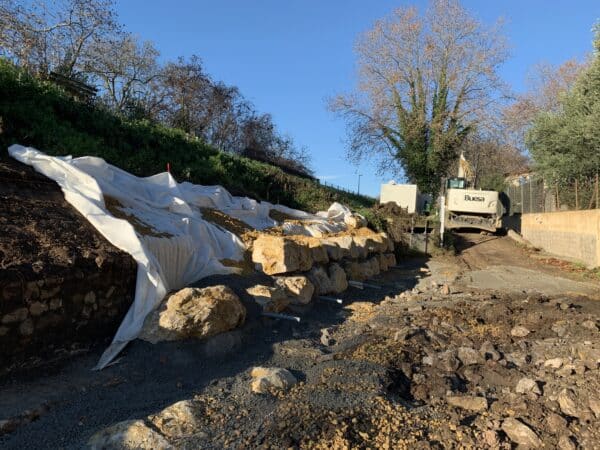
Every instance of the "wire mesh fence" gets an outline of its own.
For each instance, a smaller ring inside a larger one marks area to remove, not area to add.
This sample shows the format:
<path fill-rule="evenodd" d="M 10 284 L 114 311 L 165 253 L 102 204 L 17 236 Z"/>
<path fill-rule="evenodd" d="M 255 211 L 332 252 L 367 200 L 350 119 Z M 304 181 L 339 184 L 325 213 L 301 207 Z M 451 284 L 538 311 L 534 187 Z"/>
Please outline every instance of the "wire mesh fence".
<path fill-rule="evenodd" d="M 323 186 L 343 192 L 348 194 L 366 197 L 368 198 L 375 199 L 373 196 L 359 192 L 358 190 L 356 191 L 352 189 L 347 188 L 331 183 L 329 183 L 324 180 L 318 180 L 319 184 Z"/>
<path fill-rule="evenodd" d="M 509 215 L 527 213 L 532 213 L 575 210 L 594 209 L 600 208 L 599 189 L 599 182 L 598 175 L 590 177 L 572 178 L 550 183 L 542 178 L 534 175 L 528 175 L 512 180 L 504 192 L 504 205 Z"/>

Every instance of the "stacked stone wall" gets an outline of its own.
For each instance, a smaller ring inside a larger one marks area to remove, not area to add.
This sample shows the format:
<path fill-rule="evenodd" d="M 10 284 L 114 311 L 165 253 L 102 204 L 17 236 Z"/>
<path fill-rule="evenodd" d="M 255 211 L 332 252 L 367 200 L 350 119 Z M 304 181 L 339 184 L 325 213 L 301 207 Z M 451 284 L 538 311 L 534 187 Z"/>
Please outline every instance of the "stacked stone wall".
<path fill-rule="evenodd" d="M 68 203 L 57 184 L 27 166 L 12 160 L 0 160 L 0 371 L 7 370 L 20 360 L 32 356 L 51 357 L 65 349 L 70 350 L 73 344 L 87 344 L 101 338 L 111 339 L 134 298 L 137 265 L 131 256 L 115 248 Z"/>

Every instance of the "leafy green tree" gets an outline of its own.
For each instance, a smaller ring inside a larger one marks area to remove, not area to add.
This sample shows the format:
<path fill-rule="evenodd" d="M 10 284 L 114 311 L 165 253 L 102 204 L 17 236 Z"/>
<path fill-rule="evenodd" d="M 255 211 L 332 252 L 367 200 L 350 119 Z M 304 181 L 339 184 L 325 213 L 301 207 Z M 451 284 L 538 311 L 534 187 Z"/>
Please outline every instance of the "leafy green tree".
<path fill-rule="evenodd" d="M 387 17 L 380 20 L 358 40 L 356 50 L 358 58 L 359 80 L 355 92 L 334 98 L 329 107 L 346 120 L 349 130 L 349 156 L 356 161 L 366 158 L 379 158 L 386 172 L 395 167 L 401 169 L 409 180 L 418 184 L 421 191 L 435 194 L 439 189 L 441 180 L 457 157 L 464 139 L 476 129 L 489 106 L 494 103 L 503 87 L 497 72 L 507 56 L 506 46 L 499 26 L 487 27 L 472 17 L 460 4 L 458 0 L 432 0 L 424 16 L 420 16 L 416 8 L 400 8 Z"/>
<path fill-rule="evenodd" d="M 560 107 L 555 112 L 543 112 L 536 117 L 534 124 L 527 137 L 528 146 L 537 168 L 550 182 L 558 182 L 567 178 L 584 178 L 594 176 L 600 170 L 600 22 L 594 28 L 594 55 L 589 67 L 578 76 L 572 88 L 562 96 L 559 103 Z"/>

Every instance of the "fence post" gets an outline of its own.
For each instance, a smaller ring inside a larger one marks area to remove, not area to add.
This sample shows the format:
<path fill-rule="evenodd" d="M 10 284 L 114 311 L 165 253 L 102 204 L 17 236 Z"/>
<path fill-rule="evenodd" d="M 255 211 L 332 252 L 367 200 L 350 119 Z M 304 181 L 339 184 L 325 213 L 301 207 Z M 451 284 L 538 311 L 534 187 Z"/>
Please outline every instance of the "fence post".
<path fill-rule="evenodd" d="M 525 213 L 524 208 L 524 201 L 523 188 L 523 184 L 525 183 L 521 183 L 520 186 L 521 205 L 520 209 L 521 214 L 523 214 Z"/>
<path fill-rule="evenodd" d="M 578 180 L 579 179 L 575 178 L 575 209 L 578 210 L 579 210 L 578 187 Z"/>
<path fill-rule="evenodd" d="M 529 213 L 537 212 L 534 210 L 533 199 L 533 195 L 532 188 L 533 180 L 530 176 L 529 181 Z"/>
<path fill-rule="evenodd" d="M 596 172 L 596 209 L 598 209 L 598 172 Z"/>

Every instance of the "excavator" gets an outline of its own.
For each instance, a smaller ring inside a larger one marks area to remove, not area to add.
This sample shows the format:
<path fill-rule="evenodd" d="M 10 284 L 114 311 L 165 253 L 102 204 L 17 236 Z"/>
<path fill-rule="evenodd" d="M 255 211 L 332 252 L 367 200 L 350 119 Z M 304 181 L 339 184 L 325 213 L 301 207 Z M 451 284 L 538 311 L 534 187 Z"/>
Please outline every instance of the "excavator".
<path fill-rule="evenodd" d="M 444 229 L 472 228 L 495 233 L 501 228 L 501 221 L 503 213 L 503 207 L 499 199 L 499 193 L 495 191 L 481 190 L 473 188 L 474 174 L 471 166 L 465 158 L 462 152 L 459 161 L 458 176 L 446 179 L 444 209 Z"/>

